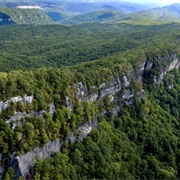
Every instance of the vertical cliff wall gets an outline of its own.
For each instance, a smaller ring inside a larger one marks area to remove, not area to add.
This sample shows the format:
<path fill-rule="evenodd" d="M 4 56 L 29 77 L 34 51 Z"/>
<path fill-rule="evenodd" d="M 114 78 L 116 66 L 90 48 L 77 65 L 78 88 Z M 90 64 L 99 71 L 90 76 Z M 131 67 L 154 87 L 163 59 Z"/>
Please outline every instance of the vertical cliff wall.
<path fill-rule="evenodd" d="M 8 166 L 13 167 L 15 171 L 17 177 L 21 176 L 25 177 L 28 173 L 32 173 L 32 168 L 36 162 L 36 159 L 37 157 L 43 159 L 50 156 L 52 153 L 56 152 L 60 152 L 62 148 L 63 144 L 63 142 L 60 142 L 59 139 L 56 139 L 56 140 L 46 143 L 42 148 L 40 147 L 35 148 L 34 150 L 27 153 L 23 154 L 19 156 L 10 156 L 7 162 L 8 164 Z M 97 116 L 95 116 L 93 120 L 85 123 L 73 132 L 66 138 L 65 142 L 70 143 L 74 143 L 77 141 L 83 141 L 84 138 L 90 133 L 92 129 L 98 126 Z"/>

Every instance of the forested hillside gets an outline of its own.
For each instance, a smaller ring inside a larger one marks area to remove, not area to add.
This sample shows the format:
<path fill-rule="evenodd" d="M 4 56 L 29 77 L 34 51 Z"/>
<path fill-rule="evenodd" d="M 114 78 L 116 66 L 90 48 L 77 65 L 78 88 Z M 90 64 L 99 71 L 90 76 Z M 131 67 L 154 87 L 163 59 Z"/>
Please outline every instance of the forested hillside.
<path fill-rule="evenodd" d="M 33 179 L 38 180 L 47 179 L 180 179 L 180 70 L 180 23 L 178 23 L 178 15 L 170 12 L 174 6 L 170 6 L 163 9 L 156 9 L 127 14 L 110 10 L 97 11 L 75 17 L 73 21 L 65 20 L 77 25 L 66 26 L 55 24 L 47 25 L 52 22 L 42 11 L 34 10 L 4 9 L 0 15 L 6 19 L 0 28 L 0 178 L 7 180 L 14 179 Z M 10 22 L 12 16 L 11 26 L 5 22 Z M 30 21 L 37 17 L 35 22 Z M 77 4 L 74 8 L 79 8 Z M 83 23 L 88 21 L 92 23 Z"/>
<path fill-rule="evenodd" d="M 176 5 L 167 6 L 160 8 L 156 8 L 150 9 L 143 11 L 139 11 L 137 12 L 124 14 L 119 11 L 112 10 L 110 11 L 97 11 L 89 13 L 79 15 L 64 19 L 66 20 L 60 20 L 60 24 L 70 25 L 75 24 L 79 24 L 85 22 L 97 22 L 101 23 L 120 22 L 139 25 L 144 25 L 161 24 L 175 22 L 179 22 L 180 20 L 180 4 L 174 4 Z"/>
<path fill-rule="evenodd" d="M 125 2 L 121 2 L 117 1 L 118 2 L 105 2 L 93 1 L 95 2 L 87 1 L 76 1 L 56 0 L 58 1 L 47 0 L 41 1 L 43 0 L 25 0 L 27 1 L 19 0 L 1 0 L 0 4 L 0 8 L 11 8 L 13 9 L 19 7 L 27 9 L 33 9 L 37 7 L 41 9 L 41 11 L 45 12 L 54 22 L 58 22 L 67 18 L 70 18 L 77 15 L 94 12 L 94 11 L 109 10 L 114 10 L 120 12 L 128 13 L 140 11 L 141 10 L 145 10 L 149 8 L 149 6 L 138 4 Z M 20 21 L 18 17 L 13 12 L 10 14 L 16 17 L 16 19 L 17 23 L 24 24 L 33 24 L 31 20 L 26 21 L 27 19 L 27 13 L 17 12 L 24 16 L 24 21 Z M 30 18 L 34 18 L 34 11 L 32 11 L 32 16 L 31 14 L 30 16 L 31 12 L 28 13 Z M 41 23 L 42 24 L 46 23 L 49 24 L 49 19 L 47 22 L 47 18 L 46 16 L 46 20 Z M 37 22 L 40 23 L 40 19 L 36 19 Z M 40 13 L 37 13 L 37 17 L 38 15 Z M 45 15 L 41 12 L 41 14 Z"/>
<path fill-rule="evenodd" d="M 91 3 L 87 2 L 56 2 L 55 4 L 51 2 L 43 2 L 28 2 L 24 3 L 16 2 L 11 2 L 10 5 L 0 5 L 0 9 L 1 15 L 5 20 L 7 15 L 10 19 L 2 24 L 2 20 L 0 25 L 5 24 L 11 24 L 11 21 L 17 24 L 38 24 L 42 25 L 47 24 L 56 24 L 69 25 L 85 23 L 90 23 L 88 22 L 97 23 L 108 23 L 117 22 L 133 24 L 140 25 L 144 25 L 161 24 L 175 22 L 180 22 L 180 4 L 175 4 L 170 6 L 166 6 L 159 8 L 154 8 L 150 9 L 144 8 L 141 9 L 140 5 L 133 4 L 119 3 L 114 3 L 113 6 L 110 2 L 106 4 L 98 2 Z M 139 10 L 132 10 L 137 8 Z"/>
<path fill-rule="evenodd" d="M 0 55 L 0 71 L 7 71 L 15 69 L 23 69 L 45 67 L 60 67 L 90 61 L 112 59 L 112 57 L 116 57 L 116 59 L 127 59 L 126 57 L 131 56 L 131 62 L 136 63 L 132 58 L 136 58 L 136 54 L 141 53 L 142 55 L 142 59 L 146 57 L 146 51 L 152 53 L 155 44 L 159 54 L 167 54 L 167 52 L 175 50 L 179 43 L 178 37 L 180 24 L 174 23 L 166 25 L 156 26 L 137 26 L 119 23 L 121 24 L 84 24 L 70 27 L 66 27 L 57 25 L 45 26 L 9 26 L 9 28 L 4 26 L 0 27 Z"/>
<path fill-rule="evenodd" d="M 179 85 L 180 71 L 174 71 L 159 85 L 152 85 L 152 88 L 146 100 L 140 103 L 136 102 L 134 106 L 124 107 L 121 111 L 120 116 L 116 118 L 99 117 L 99 125 L 98 129 L 94 129 L 88 137 L 81 143 L 76 143 L 64 148 L 62 153 L 54 153 L 52 157 L 50 157 L 43 161 L 39 158 L 34 168 L 35 174 L 34 179 L 39 178 L 56 179 L 60 178 L 71 179 L 89 179 L 93 178 L 102 179 L 116 179 L 120 178 L 127 179 L 141 179 L 145 178 L 150 179 L 180 179 L 179 163 L 180 155 L 179 149 L 180 147 L 179 136 L 179 109 L 180 103 L 179 98 L 180 92 Z M 167 85 L 170 78 L 173 82 L 174 88 L 170 90 Z M 164 98 L 166 96 L 169 98 Z"/>
<path fill-rule="evenodd" d="M 38 146 L 42 146 L 49 141 L 58 138 L 62 141 L 75 129 L 84 122 L 92 119 L 95 115 L 105 111 L 107 112 L 106 116 L 99 115 L 98 120 L 98 128 L 93 130 L 90 135 L 83 142 L 72 145 L 65 144 L 62 149 L 62 153 L 57 153 L 43 161 L 39 158 L 34 167 L 34 179 L 40 179 L 45 178 L 52 179 L 65 178 L 69 179 L 90 178 L 156 178 L 158 179 L 179 178 L 179 113 L 179 93 L 179 70 L 176 70 L 167 75 L 164 81 L 159 84 L 146 83 L 146 73 L 142 77 L 144 82 L 143 86 L 135 79 L 131 80 L 130 87 L 127 83 L 130 79 L 126 80 L 121 91 L 115 94 L 116 101 L 109 99 L 113 96 L 108 95 L 94 103 L 87 101 L 78 101 L 79 95 L 73 100 L 77 85 L 73 89 L 74 83 L 83 82 L 88 89 L 89 93 L 92 93 L 94 85 L 98 86 L 105 82 L 108 83 L 112 77 L 122 73 L 128 74 L 129 65 L 125 62 L 121 62 L 114 66 L 109 64 L 105 67 L 102 66 L 96 69 L 95 66 L 90 66 L 91 63 L 83 63 L 84 67 L 88 67 L 87 71 L 82 67 L 82 73 L 78 71 L 71 72 L 68 68 L 49 70 L 44 69 L 24 71 L 14 71 L 7 73 L 1 73 L 1 94 L 4 101 L 16 95 L 23 95 L 25 94 L 34 96 L 33 103 L 24 104 L 21 102 L 10 104 L 9 108 L 1 113 L 1 151 L 4 158 L 16 151 L 16 156 L 27 152 Z M 14 120 L 9 123 L 10 127 L 6 124 L 8 119 L 16 112 L 25 112 L 30 113 L 34 111 L 40 112 L 41 110 L 48 111 L 37 117 L 25 117 L 20 120 L 18 124 Z M 134 91 L 136 95 L 133 98 L 133 104 L 124 104 L 124 93 L 127 93 L 127 88 Z M 4 178 L 6 179 L 15 177 L 12 168 L 8 168 Z M 139 100 L 138 93 L 142 87 L 146 90 L 146 98 Z M 115 104 L 120 107 L 119 115 L 114 118 L 113 109 Z M 49 111 L 49 104 L 54 102 L 56 110 L 52 116 Z M 157 74 L 161 65 L 153 67 L 152 71 Z M 74 108 L 71 113 L 65 98 L 69 96 L 70 108 Z M 152 63 L 153 57 L 147 56 Z M 124 77 L 122 76 L 119 81 L 123 82 Z M 103 91 L 99 88 L 100 96 Z M 31 177 L 30 173 L 27 178 Z"/>
<path fill-rule="evenodd" d="M 15 23 L 18 24 L 35 24 L 33 25 L 40 24 L 53 24 L 53 22 L 51 18 L 46 15 L 43 11 L 35 9 L 26 9 L 10 8 L 1 8 L 0 11 L 1 14 L 5 14 L 4 15 L 3 17 L 0 18 L 4 18 L 4 16 L 7 16 Z M 11 24 L 7 22 L 6 24 Z"/>
<path fill-rule="evenodd" d="M 107 22 L 111 23 L 109 22 L 116 22 L 125 14 L 119 11 L 101 10 L 103 11 L 95 11 L 81 15 L 78 15 L 71 18 L 60 21 L 60 24 L 77 24 L 87 22 L 105 23 Z"/>

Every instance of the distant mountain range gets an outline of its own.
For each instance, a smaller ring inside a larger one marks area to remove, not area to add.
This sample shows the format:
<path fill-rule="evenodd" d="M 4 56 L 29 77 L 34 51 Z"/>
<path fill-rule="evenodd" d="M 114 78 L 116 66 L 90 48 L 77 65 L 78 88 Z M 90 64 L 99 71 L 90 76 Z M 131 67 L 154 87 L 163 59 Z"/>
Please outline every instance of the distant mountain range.
<path fill-rule="evenodd" d="M 102 10 L 98 11 L 95 11 L 81 15 L 78 15 L 68 19 L 63 20 L 59 23 L 64 24 L 76 24 L 88 22 L 107 23 L 105 22 L 115 22 L 122 18 L 124 15 L 124 13 L 116 11 L 108 10 Z"/>
<path fill-rule="evenodd" d="M 28 1 L 22 0 L 10 0 L 12 1 L 6 0 L 2 0 L 0 3 L 0 8 L 1 6 L 12 7 L 16 7 L 19 5 L 36 5 L 34 4 L 41 6 L 41 7 L 47 9 L 48 7 L 48 10 L 51 9 L 62 11 L 67 11 L 77 13 L 85 13 L 100 10 L 115 10 L 122 11 L 126 13 L 134 12 L 147 9 L 150 8 L 147 6 L 133 3 L 123 2 L 115 2 L 117 1 L 111 2 L 103 2 L 93 1 L 95 2 L 87 1 L 75 1 L 57 0 L 58 1 L 50 0 L 26 0 Z"/>
<path fill-rule="evenodd" d="M 180 20 L 180 4 L 172 4 L 174 5 L 167 6 L 160 8 L 156 8 L 130 13 L 124 13 L 123 11 L 107 10 L 96 11 L 79 15 L 74 16 L 60 21 L 61 24 L 64 24 L 69 25 L 83 23 L 88 22 L 92 22 L 105 23 L 110 22 L 108 23 L 117 22 L 122 22 L 134 24 L 141 24 L 145 25 L 152 24 L 159 24 L 171 22 L 179 22 Z"/>
<path fill-rule="evenodd" d="M 55 2 L 51 0 L 31 0 L 27 1 L 19 0 L 13 0 L 9 2 L 5 0 L 0 3 L 0 25 L 16 23 L 17 24 L 57 24 L 70 25 L 75 24 L 96 22 L 97 23 L 107 23 L 120 22 L 134 24 L 140 24 L 144 25 L 161 23 L 174 22 L 180 22 L 180 4 L 174 4 L 169 6 L 165 6 L 160 8 L 150 8 L 138 4 L 122 2 L 96 2 L 64 1 L 57 1 Z"/>

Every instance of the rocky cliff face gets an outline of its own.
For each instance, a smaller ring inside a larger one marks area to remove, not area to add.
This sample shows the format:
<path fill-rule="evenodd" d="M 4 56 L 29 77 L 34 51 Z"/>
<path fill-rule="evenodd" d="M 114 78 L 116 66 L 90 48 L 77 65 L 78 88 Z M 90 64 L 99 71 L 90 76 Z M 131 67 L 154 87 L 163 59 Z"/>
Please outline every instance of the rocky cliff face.
<path fill-rule="evenodd" d="M 57 140 L 51 141 L 49 142 L 42 147 L 43 148 L 38 147 L 36 148 L 32 151 L 19 156 L 13 156 L 9 157 L 8 162 L 8 166 L 14 167 L 16 174 L 17 177 L 21 176 L 25 177 L 28 173 L 32 173 L 32 168 L 36 161 L 36 159 L 37 157 L 43 159 L 50 156 L 53 152 L 60 152 L 62 148 L 63 144 L 63 142 L 60 142 L 59 139 L 55 139 Z M 70 143 L 74 143 L 77 141 L 83 141 L 84 138 L 91 132 L 92 128 L 94 128 L 98 126 L 97 117 L 96 115 L 93 120 L 87 122 L 81 126 L 76 130 L 69 135 L 66 139 L 65 142 Z"/>
<path fill-rule="evenodd" d="M 87 86 L 81 82 L 75 84 L 77 96 L 80 101 L 88 100 L 89 102 L 93 102 L 98 101 L 102 99 L 106 96 L 109 96 L 111 100 L 114 104 L 114 115 L 117 116 L 119 115 L 120 109 L 119 105 L 117 103 L 119 98 L 123 99 L 120 101 L 125 105 L 132 105 L 134 102 L 134 95 L 138 96 L 139 100 L 140 100 L 146 97 L 145 93 L 143 89 L 141 89 L 137 92 L 132 86 L 133 77 L 142 84 L 143 83 L 144 73 L 148 73 L 153 76 L 148 78 L 152 78 L 152 82 L 157 83 L 161 82 L 166 74 L 170 71 L 175 68 L 180 68 L 180 60 L 175 56 L 177 55 L 172 55 L 169 59 L 165 60 L 166 62 L 166 66 L 162 66 L 160 65 L 158 74 L 155 75 L 150 72 L 154 70 L 154 63 L 147 60 L 143 61 L 139 66 L 138 72 L 135 76 L 135 71 L 132 71 L 127 74 L 119 74 L 110 78 L 110 81 L 107 83 L 101 83 L 99 87 L 95 86 L 90 86 L 92 87 L 88 90 Z M 31 172 L 32 167 L 36 161 L 36 156 L 43 159 L 49 156 L 56 151 L 61 151 L 63 143 L 57 139 L 47 143 L 42 148 L 38 147 L 32 151 L 17 157 L 11 156 L 8 161 L 8 165 L 14 167 L 17 176 L 26 176 L 27 173 Z M 66 143 L 74 143 L 77 141 L 82 141 L 90 133 L 92 129 L 98 126 L 97 117 L 96 115 L 93 120 L 86 123 L 81 126 L 76 130 L 69 135 L 65 140 Z M 22 113 L 20 114 L 15 114 L 15 116 L 6 123 L 11 122 L 16 120 L 29 115 Z M 72 105 L 69 98 L 65 97 L 66 107 L 73 111 Z M 52 115 L 54 113 L 55 109 L 54 103 L 51 103 L 49 111 Z M 105 111 L 100 114 L 105 115 L 108 113 Z M 38 112 L 41 114 L 44 112 Z"/>
<path fill-rule="evenodd" d="M 43 159 L 49 156 L 54 152 L 60 152 L 61 150 L 62 144 L 57 138 L 56 140 L 49 142 L 42 147 L 43 148 L 38 147 L 36 148 L 32 151 L 24 154 L 20 156 L 14 156 L 12 155 L 8 160 L 8 166 L 10 166 L 14 168 L 17 177 L 21 176 L 25 177 L 27 174 L 32 172 L 32 168 L 36 161 L 37 156 L 38 157 Z"/>
<path fill-rule="evenodd" d="M 124 102 L 124 105 L 133 104 L 134 90 L 130 90 L 131 78 L 133 76 L 126 76 L 124 73 L 120 79 L 119 75 L 112 77 L 108 84 L 103 83 L 98 87 L 92 86 L 89 92 L 86 87 L 81 81 L 75 85 L 77 89 L 77 94 L 79 101 L 87 100 L 90 102 L 98 101 L 102 99 L 108 95 L 111 99 L 111 101 L 116 102 L 117 97 L 116 96 L 117 93 L 122 93 L 122 97 Z M 8 166 L 14 167 L 17 177 L 21 176 L 25 176 L 29 173 L 31 173 L 32 168 L 36 161 L 36 156 L 43 159 L 51 155 L 53 152 L 60 151 L 63 145 L 64 144 L 57 139 L 47 143 L 42 148 L 38 147 L 32 151 L 27 153 L 20 156 L 11 156 L 8 160 Z M 77 141 L 81 141 L 91 132 L 92 128 L 96 128 L 98 125 L 97 116 L 95 116 L 92 121 L 87 122 L 81 126 L 76 130 L 69 135 L 65 140 L 66 143 L 74 143 Z M 32 116 L 38 117 L 44 115 L 44 111 L 40 112 L 36 112 L 32 111 L 32 112 L 28 114 L 24 112 L 15 113 L 15 115 L 5 122 L 13 124 L 13 128 L 18 124 L 22 125 L 20 120 L 25 117 Z M 120 108 L 118 105 L 114 105 L 113 109 L 114 113 L 114 116 L 118 116 L 120 112 Z M 65 100 L 67 108 L 72 110 L 72 106 L 67 96 Z M 49 113 L 53 114 L 55 110 L 54 103 L 50 103 Z M 15 100 L 15 102 L 21 101 L 24 99 L 20 97 L 16 97 L 8 101 L 7 102 Z M 108 115 L 108 112 L 105 111 L 100 114 L 103 115 Z M 142 90 L 139 94 L 143 94 L 145 92 Z M 101 91 L 98 94 L 98 88 Z"/>
<path fill-rule="evenodd" d="M 126 89 L 127 88 L 131 85 L 130 84 L 131 79 L 129 79 L 124 75 L 122 78 L 122 80 L 120 80 L 120 76 L 118 74 L 117 76 L 113 76 L 109 82 L 110 83 L 101 83 L 99 87 L 93 86 L 92 85 L 89 91 L 88 91 L 86 86 L 81 82 L 80 82 L 75 85 L 77 88 L 77 95 L 79 100 L 81 101 L 88 100 L 90 102 L 98 101 L 98 100 L 102 99 L 107 95 L 113 98 L 114 95 L 115 97 L 115 94 L 121 91 L 123 85 Z"/>
<path fill-rule="evenodd" d="M 30 103 L 31 105 L 33 98 L 33 96 L 26 96 L 26 95 L 23 97 L 19 96 L 11 98 L 11 99 L 4 102 L 2 101 L 0 101 L 0 113 L 3 113 L 1 112 L 8 108 L 10 103 L 13 102 L 13 103 L 24 102 L 22 103 L 26 104 Z"/>
<path fill-rule="evenodd" d="M 148 60 L 142 61 L 144 62 L 140 64 L 138 72 L 138 81 L 142 83 L 149 81 L 151 83 L 160 84 L 158 83 L 162 82 L 166 74 L 171 71 L 171 70 L 176 68 L 180 68 L 180 59 L 177 58 L 176 53 L 175 53 L 168 57 L 162 58 L 158 58 L 152 62 Z"/>
<path fill-rule="evenodd" d="M 161 70 L 159 76 L 154 76 L 154 83 L 158 83 L 162 82 L 162 81 L 167 73 L 171 71 L 171 70 L 176 68 L 180 68 L 180 62 L 178 58 L 177 58 L 175 54 L 173 57 L 172 55 L 172 59 L 169 65 Z"/>

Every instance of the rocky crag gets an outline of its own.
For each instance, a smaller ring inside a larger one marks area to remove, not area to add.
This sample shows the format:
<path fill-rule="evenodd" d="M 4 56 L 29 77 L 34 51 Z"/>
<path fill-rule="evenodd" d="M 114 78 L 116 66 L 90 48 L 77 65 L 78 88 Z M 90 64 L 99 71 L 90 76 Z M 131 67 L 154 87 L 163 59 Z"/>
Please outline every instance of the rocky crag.
<path fill-rule="evenodd" d="M 132 88 L 132 82 L 134 77 L 143 87 L 144 79 L 148 73 L 153 83 L 160 83 L 168 72 L 175 68 L 180 68 L 180 60 L 176 57 L 176 53 L 170 57 L 160 60 L 166 62 L 166 66 L 159 65 L 159 70 L 158 74 L 152 74 L 154 66 L 155 68 L 154 62 L 148 61 L 150 60 L 145 60 L 139 65 L 138 70 L 131 70 L 128 74 L 123 73 L 112 77 L 108 83 L 103 83 L 98 87 L 94 86 L 88 91 L 87 87 L 81 82 L 75 84 L 76 89 L 76 93 L 79 100 L 80 101 L 88 100 L 90 102 L 98 101 L 108 95 L 115 105 L 114 106 L 114 116 L 119 116 L 120 108 L 117 102 L 118 102 L 119 96 L 122 100 L 120 101 L 125 105 L 132 105 L 134 102 L 134 97 L 138 95 L 139 101 L 140 100 L 146 97 L 144 90 L 142 88 L 136 92 L 136 90 Z M 62 150 L 63 143 L 57 139 L 47 143 L 42 148 L 38 147 L 32 151 L 27 153 L 20 156 L 13 156 L 9 157 L 8 161 L 8 165 L 14 167 L 17 176 L 26 176 L 31 170 L 36 161 L 36 156 L 43 159 L 49 156 L 54 152 Z M 65 140 L 65 142 L 70 143 L 74 143 L 77 141 L 81 141 L 90 133 L 92 129 L 98 126 L 97 115 L 92 120 L 87 122 L 81 126 L 76 130 L 69 135 Z M 66 107 L 73 111 L 71 103 L 67 96 L 65 100 L 66 102 Z M 20 121 L 21 117 L 29 116 L 30 114 L 20 113 L 19 118 L 15 117 L 17 114 L 14 115 L 14 120 L 17 119 Z M 49 112 L 54 113 L 55 109 L 53 102 L 50 105 Z M 106 116 L 106 110 L 101 114 Z M 1 165 L 0 169 L 3 171 L 3 167 Z M 43 115 L 43 111 L 39 114 Z M 13 120 L 5 120 L 8 122 Z M 38 112 L 33 112 L 32 115 L 35 115 L 33 114 Z"/>
<path fill-rule="evenodd" d="M 16 177 L 23 176 L 25 177 L 28 173 L 32 173 L 32 168 L 35 163 L 36 163 L 36 159 L 37 157 L 43 159 L 44 159 L 49 156 L 54 152 L 60 152 L 62 148 L 64 143 L 59 141 L 59 139 L 56 139 L 56 140 L 46 143 L 42 148 L 40 147 L 35 148 L 33 151 L 29 152 L 19 156 L 14 156 L 12 155 L 8 160 L 8 165 L 14 168 L 16 173 Z M 98 126 L 97 117 L 96 115 L 93 120 L 87 122 L 81 126 L 67 137 L 65 141 L 67 143 L 74 143 L 77 141 L 81 141 L 91 132 L 92 128 L 96 128 Z"/>

